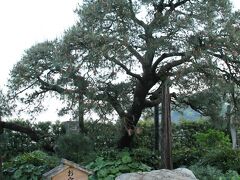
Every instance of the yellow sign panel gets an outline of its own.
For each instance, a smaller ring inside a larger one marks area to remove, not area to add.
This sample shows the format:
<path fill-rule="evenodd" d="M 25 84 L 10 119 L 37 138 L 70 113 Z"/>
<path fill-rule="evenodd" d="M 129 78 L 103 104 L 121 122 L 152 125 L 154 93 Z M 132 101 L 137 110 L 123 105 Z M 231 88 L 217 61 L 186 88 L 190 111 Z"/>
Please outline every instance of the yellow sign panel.
<path fill-rule="evenodd" d="M 52 176 L 52 180 L 88 180 L 88 174 L 86 174 L 86 173 L 74 168 L 68 168 L 66 169 L 62 172 L 58 174 L 53 177 Z"/>
<path fill-rule="evenodd" d="M 43 175 L 43 179 L 46 180 L 88 180 L 88 175 L 91 174 L 93 173 L 81 167 L 77 164 L 73 162 L 69 161 L 65 159 L 63 159 L 61 164 Z"/>

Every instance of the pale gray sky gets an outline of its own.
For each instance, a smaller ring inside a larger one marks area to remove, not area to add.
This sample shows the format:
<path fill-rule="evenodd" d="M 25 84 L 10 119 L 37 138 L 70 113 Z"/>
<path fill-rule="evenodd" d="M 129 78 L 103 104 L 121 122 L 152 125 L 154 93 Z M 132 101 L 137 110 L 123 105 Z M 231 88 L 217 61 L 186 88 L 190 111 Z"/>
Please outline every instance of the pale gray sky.
<path fill-rule="evenodd" d="M 7 82 L 9 72 L 15 63 L 20 60 L 25 50 L 29 48 L 33 45 L 40 42 L 50 39 L 54 39 L 62 35 L 64 31 L 70 27 L 76 22 L 77 18 L 73 11 L 75 10 L 78 4 L 82 0 L 1 0 L 0 3 L 0 72 L 0 88 L 2 89 Z M 56 111 L 57 106 L 55 101 L 52 98 L 50 101 L 54 101 L 54 106 L 49 107 L 49 111 L 41 113 L 36 119 L 41 121 L 48 120 L 55 120 L 57 119 L 64 120 L 64 118 L 58 118 Z M 30 118 L 24 115 L 23 114 L 24 118 Z M 17 115 L 12 116 L 17 118 Z M 67 121 L 68 119 L 66 116 L 65 118 Z"/>
<path fill-rule="evenodd" d="M 53 39 L 59 36 L 61 36 L 64 31 L 76 22 L 76 16 L 73 11 L 81 0 L 1 0 L 0 3 L 0 72 L 0 88 L 2 88 L 7 81 L 9 72 L 15 63 L 21 59 L 21 57 L 25 50 L 29 48 L 36 43 L 41 42 L 48 39 Z M 37 119 L 48 119 L 49 120 L 58 119 L 54 108 L 38 117 Z M 233 3 L 236 9 L 240 9 L 240 0 L 232 0 Z"/>
<path fill-rule="evenodd" d="M 48 39 L 53 39 L 58 36 L 62 34 L 64 30 L 73 25 L 76 19 L 76 16 L 73 11 L 77 6 L 79 0 L 1 0 L 0 3 L 0 60 L 0 86 L 7 82 L 6 81 L 8 77 L 9 71 L 16 62 L 21 59 L 23 52 L 37 42 L 41 42 Z"/>

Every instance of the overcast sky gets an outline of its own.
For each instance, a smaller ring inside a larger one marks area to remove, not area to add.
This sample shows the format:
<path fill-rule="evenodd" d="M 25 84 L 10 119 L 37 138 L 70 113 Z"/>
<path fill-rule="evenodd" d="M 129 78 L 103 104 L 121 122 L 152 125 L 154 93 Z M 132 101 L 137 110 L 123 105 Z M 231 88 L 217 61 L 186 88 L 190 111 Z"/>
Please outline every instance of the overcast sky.
<path fill-rule="evenodd" d="M 73 11 L 81 0 L 1 0 L 0 3 L 0 71 L 0 89 L 7 82 L 8 76 L 10 70 L 16 62 L 20 60 L 22 55 L 26 49 L 39 42 L 52 39 L 61 36 L 61 34 L 75 23 L 77 18 Z M 232 0 L 236 8 L 240 9 L 240 0 Z M 51 114 L 51 118 L 56 118 L 55 112 Z"/>
<path fill-rule="evenodd" d="M 9 71 L 16 62 L 19 61 L 24 51 L 30 47 L 37 42 L 41 42 L 48 39 L 53 39 L 56 37 L 61 35 L 64 31 L 64 30 L 73 25 L 77 18 L 73 11 L 77 6 L 79 0 L 0 0 L 0 56 L 1 60 L 0 69 L 0 86 L 2 87 L 6 82 L 9 72 Z"/>

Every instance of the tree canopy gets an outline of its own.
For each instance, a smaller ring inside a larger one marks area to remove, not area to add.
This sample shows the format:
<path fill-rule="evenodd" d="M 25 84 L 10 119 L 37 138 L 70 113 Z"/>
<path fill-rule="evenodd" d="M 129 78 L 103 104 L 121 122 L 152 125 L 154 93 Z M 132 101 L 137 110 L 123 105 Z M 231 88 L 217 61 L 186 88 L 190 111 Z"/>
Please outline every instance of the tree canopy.
<path fill-rule="evenodd" d="M 18 95 L 26 89 L 30 89 L 25 96 L 19 96 L 27 103 L 43 99 L 47 92 L 51 92 L 59 94 L 60 99 L 65 99 L 69 103 L 67 107 L 80 107 L 85 110 L 90 109 L 98 112 L 111 113 L 114 109 L 119 116 L 122 123 L 123 136 L 119 142 L 120 147 L 129 146 L 137 124 L 144 110 L 155 106 L 161 102 L 161 87 L 167 81 L 173 87 L 177 89 L 176 96 L 188 96 L 208 88 L 210 80 L 216 77 L 220 79 L 229 79 L 234 85 L 239 86 L 239 40 L 240 36 L 239 25 L 239 12 L 233 12 L 231 4 L 228 0 L 155 0 L 151 1 L 119 0 L 85 0 L 82 5 L 76 11 L 79 17 L 78 23 L 65 32 L 63 38 L 53 41 L 48 41 L 35 45 L 26 51 L 23 57 L 15 66 L 12 71 L 9 86 L 14 95 Z"/>

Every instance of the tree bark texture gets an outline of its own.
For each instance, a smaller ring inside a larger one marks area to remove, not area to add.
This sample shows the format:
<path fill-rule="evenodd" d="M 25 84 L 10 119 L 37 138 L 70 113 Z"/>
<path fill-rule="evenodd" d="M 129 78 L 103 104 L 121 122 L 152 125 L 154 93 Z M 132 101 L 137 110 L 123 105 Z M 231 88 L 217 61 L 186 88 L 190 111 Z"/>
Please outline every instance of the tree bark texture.
<path fill-rule="evenodd" d="M 78 106 L 78 113 L 79 127 L 80 133 L 85 133 L 84 120 L 84 107 L 83 94 L 81 93 L 79 93 Z"/>
<path fill-rule="evenodd" d="M 3 160 L 2 159 L 2 155 L 0 155 L 0 180 L 3 180 L 3 171 L 2 166 Z"/>
<path fill-rule="evenodd" d="M 170 100 L 169 87 L 167 83 L 165 83 L 162 88 L 162 109 L 161 128 L 161 154 L 162 168 L 167 169 L 173 169 L 172 158 L 172 139 L 171 121 Z"/>
<path fill-rule="evenodd" d="M 131 147 L 132 140 L 135 132 L 135 128 L 138 122 L 145 107 L 145 99 L 150 89 L 156 82 L 151 79 L 153 79 L 151 75 L 146 75 L 146 76 L 142 82 L 138 81 L 136 88 L 134 92 L 134 97 L 132 106 L 130 108 L 123 118 L 122 116 L 121 118 L 122 120 L 122 135 L 118 143 L 118 148 L 123 149 L 121 148 L 129 147 L 127 148 Z"/>
<path fill-rule="evenodd" d="M 1 129 L 5 128 L 11 130 L 20 132 L 28 135 L 31 139 L 35 141 L 39 141 L 40 138 L 36 131 L 35 131 L 29 127 L 27 127 L 21 126 L 11 122 L 8 122 L 0 121 L 0 129 L 3 128 Z"/>
<path fill-rule="evenodd" d="M 3 134 L 3 130 L 4 128 L 7 129 L 14 131 L 16 131 L 22 133 L 23 133 L 29 136 L 33 141 L 38 142 L 41 140 L 41 136 L 34 130 L 29 127 L 26 127 L 16 124 L 12 122 L 5 122 L 0 120 L 0 133 L 2 132 Z M 53 147 L 49 144 L 45 144 L 41 147 L 47 151 L 54 152 Z"/>
<path fill-rule="evenodd" d="M 157 154 L 160 152 L 160 134 L 159 129 L 160 131 L 159 120 L 159 105 L 156 105 L 154 108 L 154 122 L 155 126 L 154 124 L 155 128 L 155 150 Z"/>
<path fill-rule="evenodd" d="M 0 154 L 0 180 L 4 179 L 3 178 L 3 176 L 2 165 L 3 161 L 2 158 L 3 160 L 2 155 L 2 151 Z M 0 136 L 3 135 L 3 127 L 0 125 Z M 2 122 L 1 115 L 0 116 L 0 123 Z M 1 145 L 1 141 L 0 143 Z"/>
<path fill-rule="evenodd" d="M 119 141 L 118 146 L 119 148 L 130 147 L 133 137 L 135 130 L 135 128 L 140 118 L 142 113 L 145 108 L 149 108 L 150 107 L 146 105 L 146 98 L 149 93 L 149 91 L 159 80 L 155 73 L 151 71 L 151 67 L 145 67 L 144 70 L 145 68 L 143 75 L 139 81 L 138 79 L 134 92 L 134 94 L 132 106 L 130 107 L 124 117 L 121 117 L 122 121 L 123 126 L 122 130 L 123 134 Z"/>

